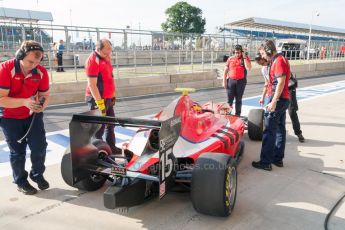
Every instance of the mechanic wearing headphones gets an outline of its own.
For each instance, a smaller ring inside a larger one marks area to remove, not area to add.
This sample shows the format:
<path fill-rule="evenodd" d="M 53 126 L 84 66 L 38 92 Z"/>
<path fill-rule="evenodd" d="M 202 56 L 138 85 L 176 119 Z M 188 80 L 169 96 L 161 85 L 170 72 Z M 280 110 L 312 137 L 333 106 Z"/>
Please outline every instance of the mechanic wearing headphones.
<path fill-rule="evenodd" d="M 38 184 L 39 189 L 44 190 L 49 188 L 49 183 L 44 179 L 43 174 L 45 170 L 45 160 L 47 145 L 43 120 L 43 111 L 47 105 L 49 97 L 49 77 L 46 69 L 40 65 L 43 55 L 43 49 L 41 45 L 34 41 L 24 41 L 21 45 L 20 49 L 16 52 L 16 57 L 0 64 L 0 106 L 3 107 L 3 116 L 1 120 L 1 126 L 10 150 L 10 161 L 13 173 L 14 182 L 17 186 L 18 191 L 22 192 L 27 195 L 31 195 L 37 193 L 37 189 L 30 185 L 27 179 L 29 173 L 25 170 L 26 152 L 27 144 L 32 152 L 30 156 L 32 165 L 29 175 L 31 179 Z"/>
<path fill-rule="evenodd" d="M 286 129 L 285 125 L 286 115 L 286 111 L 289 105 L 289 97 L 288 84 L 291 72 L 290 71 L 290 67 L 288 61 L 280 54 L 278 54 L 274 43 L 272 40 L 266 40 L 261 46 L 259 51 L 262 57 L 270 63 L 270 67 L 268 83 L 268 91 L 271 92 L 264 116 L 264 122 L 265 126 L 263 134 L 260 161 L 252 161 L 252 166 L 256 168 L 271 171 L 272 169 L 271 163 L 279 167 L 283 167 L 283 162 L 286 138 Z"/>
<path fill-rule="evenodd" d="M 98 41 L 96 45 L 96 50 L 92 53 L 90 55 L 86 61 L 85 65 L 85 69 L 88 79 L 88 84 L 86 88 L 86 101 L 88 104 L 90 110 L 94 110 L 98 108 L 101 112 L 103 116 L 115 116 L 114 110 L 115 100 L 115 84 L 113 76 L 113 68 L 111 63 L 112 43 L 107 39 L 105 38 Z M 113 154 L 117 154 L 121 153 L 121 149 L 120 149 L 115 146 L 115 142 L 114 125 L 103 125 L 97 132 L 94 136 L 98 139 L 102 139 L 105 130 L 105 126 L 107 126 L 106 131 L 106 141 L 109 145 L 111 149 Z"/>
<path fill-rule="evenodd" d="M 289 103 L 288 111 L 291 121 L 295 135 L 299 138 L 299 142 L 303 143 L 305 140 L 304 135 L 303 137 L 297 112 L 298 110 L 298 106 L 296 94 L 297 84 L 297 80 L 296 78 L 296 83 L 290 86 L 290 83 L 289 85 L 290 105 Z M 261 98 L 260 98 L 259 102 L 262 107 L 265 103 L 265 99 L 266 95 L 271 97 L 271 92 L 268 92 L 267 87 L 268 89 L 269 73 L 269 65 L 268 61 L 263 58 L 262 58 L 260 53 L 257 53 L 255 57 L 257 64 L 262 66 L 262 70 L 261 71 L 265 81 L 264 87 Z M 290 80 L 291 82 L 291 77 Z"/>
<path fill-rule="evenodd" d="M 251 63 L 250 59 L 247 55 L 243 50 L 241 45 L 236 45 L 235 48 L 234 55 L 228 58 L 225 68 L 223 76 L 223 85 L 227 92 L 228 103 L 231 108 L 233 103 L 234 98 L 236 99 L 235 106 L 236 110 L 234 115 L 241 116 L 242 98 L 244 92 L 247 81 L 246 76 L 247 78 L 247 73 L 251 68 Z"/>

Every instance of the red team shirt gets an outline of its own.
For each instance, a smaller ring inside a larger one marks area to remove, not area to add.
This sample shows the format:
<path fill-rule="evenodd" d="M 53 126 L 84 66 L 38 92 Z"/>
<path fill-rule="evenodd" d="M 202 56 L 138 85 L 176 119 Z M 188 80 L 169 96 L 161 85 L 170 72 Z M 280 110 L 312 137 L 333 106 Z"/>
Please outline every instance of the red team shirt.
<path fill-rule="evenodd" d="M 229 70 L 228 75 L 228 77 L 234 80 L 240 80 L 244 78 L 246 74 L 245 71 L 245 67 L 241 65 L 241 62 L 242 58 L 238 58 L 234 56 L 230 57 L 229 57 L 226 63 L 226 68 L 227 66 Z M 246 60 L 250 61 L 250 58 L 247 56 Z M 244 66 L 244 63 L 243 64 Z"/>
<path fill-rule="evenodd" d="M 286 76 L 285 80 L 285 84 L 281 95 L 280 98 L 289 99 L 288 83 L 290 78 L 291 73 L 289 64 L 285 57 L 281 55 L 276 55 L 273 59 L 270 69 L 270 77 L 268 87 L 269 92 L 271 92 L 271 97 L 274 94 L 277 83 L 278 83 L 277 78 L 282 76 L 282 74 Z"/>
<path fill-rule="evenodd" d="M 98 54 L 94 51 L 88 58 L 86 61 L 85 66 L 86 75 L 89 77 L 93 77 L 98 78 L 97 81 L 97 86 L 101 95 L 102 99 L 110 99 L 114 97 L 115 95 L 115 85 L 113 75 L 113 68 L 110 62 L 109 62 L 103 58 Z M 88 97 L 92 96 L 89 86 L 87 86 L 85 95 Z"/>
<path fill-rule="evenodd" d="M 39 92 L 45 92 L 49 90 L 49 77 L 46 69 L 40 65 L 35 68 L 25 77 L 21 70 L 19 61 L 15 59 L 11 59 L 0 64 L 0 88 L 9 90 L 8 96 L 14 98 L 28 98 L 34 96 Z M 24 119 L 30 117 L 30 111 L 26 106 L 22 106 L 17 108 L 3 108 L 3 117 L 5 118 Z"/>

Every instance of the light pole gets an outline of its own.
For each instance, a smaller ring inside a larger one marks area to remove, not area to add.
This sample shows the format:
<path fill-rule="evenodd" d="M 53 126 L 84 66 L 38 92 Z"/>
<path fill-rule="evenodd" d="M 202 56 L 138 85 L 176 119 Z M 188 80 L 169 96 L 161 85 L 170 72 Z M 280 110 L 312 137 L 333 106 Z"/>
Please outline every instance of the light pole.
<path fill-rule="evenodd" d="M 141 24 L 139 21 L 139 43 L 138 41 L 140 49 L 142 50 L 141 43 Z"/>
<path fill-rule="evenodd" d="M 71 32 L 71 39 L 74 43 L 73 33 L 72 28 L 72 9 L 70 9 L 69 11 L 70 15 L 69 13 L 70 20 Z"/>
<path fill-rule="evenodd" d="M 307 54 L 307 60 L 309 60 L 310 52 L 311 38 L 312 24 L 314 13 L 314 11 L 312 11 L 311 20 L 309 26 L 309 37 L 308 41 Z M 314 15 L 318 16 L 321 14 L 316 11 L 316 14 Z"/>

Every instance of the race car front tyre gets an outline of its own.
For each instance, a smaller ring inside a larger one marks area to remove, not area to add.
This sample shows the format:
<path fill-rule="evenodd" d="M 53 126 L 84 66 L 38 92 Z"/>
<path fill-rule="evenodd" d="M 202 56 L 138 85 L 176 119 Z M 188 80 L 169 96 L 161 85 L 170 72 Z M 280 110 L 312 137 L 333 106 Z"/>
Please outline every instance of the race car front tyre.
<path fill-rule="evenodd" d="M 251 140 L 262 140 L 264 125 L 264 110 L 262 109 L 252 109 L 249 111 L 248 118 L 248 135 Z"/>
<path fill-rule="evenodd" d="M 193 170 L 191 188 L 191 197 L 192 203 L 196 211 L 204 214 L 216 216 L 229 216 L 233 210 L 235 205 L 237 190 L 237 167 L 236 160 L 230 156 L 222 153 L 205 153 L 198 158 L 196 162 Z"/>

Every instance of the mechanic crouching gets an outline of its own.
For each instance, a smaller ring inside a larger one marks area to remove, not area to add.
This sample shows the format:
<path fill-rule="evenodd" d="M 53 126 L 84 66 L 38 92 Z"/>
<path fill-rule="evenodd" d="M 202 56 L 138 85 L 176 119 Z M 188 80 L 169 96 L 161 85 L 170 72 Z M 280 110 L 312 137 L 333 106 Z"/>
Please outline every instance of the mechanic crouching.
<path fill-rule="evenodd" d="M 30 156 L 32 165 L 29 175 L 32 181 L 36 182 L 39 189 L 44 190 L 49 188 L 49 184 L 43 176 L 45 169 L 45 161 L 47 145 L 43 120 L 43 111 L 47 105 L 49 97 L 49 77 L 46 69 L 40 65 L 44 52 L 42 46 L 38 43 L 34 41 L 24 41 L 17 52 L 15 58 L 1 63 L 0 68 L 0 106 L 3 107 L 3 116 L 1 120 L 1 126 L 7 143 L 10 150 L 10 161 L 13 173 L 13 178 L 18 190 L 27 195 L 31 195 L 37 193 L 37 189 L 28 182 L 28 173 L 25 169 L 26 153 L 27 145 L 32 152 Z"/>

